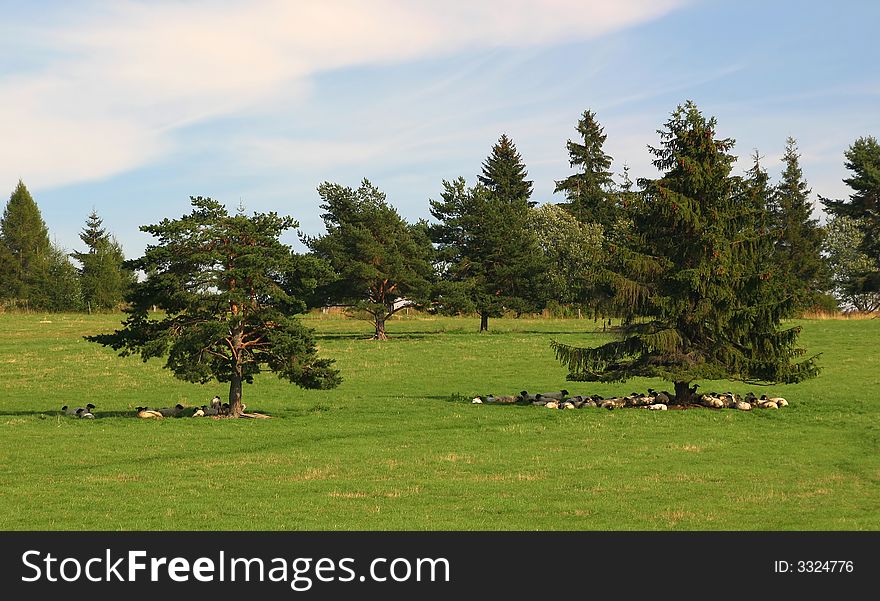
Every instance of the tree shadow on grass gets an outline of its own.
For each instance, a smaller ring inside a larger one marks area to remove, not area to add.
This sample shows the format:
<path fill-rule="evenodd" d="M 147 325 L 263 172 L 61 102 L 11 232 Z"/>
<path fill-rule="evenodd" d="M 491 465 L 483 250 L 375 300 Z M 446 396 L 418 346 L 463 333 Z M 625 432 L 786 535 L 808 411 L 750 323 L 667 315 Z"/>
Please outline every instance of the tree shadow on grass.
<path fill-rule="evenodd" d="M 0 418 L 7 417 L 39 417 L 52 418 L 59 417 L 73 420 L 82 419 L 75 415 L 70 415 L 58 410 L 42 411 L 37 410 L 21 411 L 0 410 Z M 137 412 L 133 410 L 111 411 L 101 411 L 96 409 L 93 413 L 94 419 L 117 418 L 127 418 L 142 419 L 137 417 Z M 187 407 L 188 411 L 176 416 L 172 416 L 161 418 L 166 420 L 185 419 L 192 418 L 192 411 L 196 407 Z M 274 418 L 280 415 L 264 411 L 257 412 Z M 200 417 L 199 419 L 211 419 L 211 417 Z"/>
<path fill-rule="evenodd" d="M 328 334 L 316 333 L 316 338 L 320 340 L 359 340 L 368 342 L 373 341 L 380 342 L 369 335 L 356 333 L 352 334 L 334 333 Z M 436 332 L 417 332 L 415 333 L 407 332 L 398 334 L 389 334 L 386 342 L 392 342 L 396 340 L 417 340 L 425 338 Z"/>

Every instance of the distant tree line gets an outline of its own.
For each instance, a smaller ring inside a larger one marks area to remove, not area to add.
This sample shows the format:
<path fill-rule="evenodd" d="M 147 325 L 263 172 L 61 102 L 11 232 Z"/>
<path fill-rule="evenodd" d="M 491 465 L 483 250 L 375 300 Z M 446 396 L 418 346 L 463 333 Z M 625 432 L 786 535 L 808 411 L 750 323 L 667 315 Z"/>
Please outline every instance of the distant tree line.
<path fill-rule="evenodd" d="M 641 179 L 633 182 L 625 165 L 616 177 L 612 159 L 603 148 L 607 137 L 594 112 L 586 110 L 575 125 L 576 136 L 565 144 L 572 172 L 554 183 L 562 202 L 537 205 L 524 161 L 511 138 L 504 133 L 493 147 L 472 185 L 463 177 L 443 181 L 439 199 L 429 201 L 430 219 L 407 224 L 381 191 L 366 179 L 356 189 L 325 181 L 318 188 L 326 234 L 302 237 L 312 257 L 324 263 L 324 275 L 308 294 L 308 306 L 338 305 L 373 322 L 377 339 L 387 338 L 385 321 L 406 306 L 447 314 L 479 314 L 481 331 L 488 330 L 490 318 L 560 307 L 594 316 L 620 316 L 608 278 L 626 271 L 633 236 L 659 236 L 661 232 L 639 231 L 635 227 L 656 195 L 655 180 Z M 857 139 L 845 154 L 852 197 L 841 200 L 821 198 L 830 219 L 823 227 L 814 217 L 810 190 L 802 172 L 796 140 L 786 140 L 781 180 L 771 183 L 757 154 L 742 181 L 749 181 L 754 202 L 767 212 L 765 227 L 774 242 L 761 259 L 772 263 L 774 278 L 792 302 L 787 317 L 812 309 L 880 310 L 880 147 L 873 136 Z M 51 311 L 109 310 L 119 307 L 135 280 L 135 264 L 125 264 L 121 245 L 103 228 L 101 218 L 92 210 L 80 235 L 84 248 L 69 252 L 52 243 L 38 208 L 24 184 L 20 181 L 6 205 L 0 225 L 0 302 L 6 307 Z M 695 241 L 680 238 L 676 243 L 686 245 Z"/>

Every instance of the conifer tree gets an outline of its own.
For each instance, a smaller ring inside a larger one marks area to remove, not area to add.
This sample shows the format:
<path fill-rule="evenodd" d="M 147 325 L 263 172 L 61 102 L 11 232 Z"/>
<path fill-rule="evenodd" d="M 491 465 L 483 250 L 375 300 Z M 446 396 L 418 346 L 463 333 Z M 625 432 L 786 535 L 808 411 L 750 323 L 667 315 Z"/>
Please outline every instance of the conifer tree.
<path fill-rule="evenodd" d="M 102 226 L 102 220 L 94 209 L 87 219 L 86 224 L 79 237 L 86 244 L 86 251 L 71 254 L 81 265 L 80 272 L 83 299 L 89 309 L 110 309 L 116 307 L 122 300 L 128 287 L 133 281 L 133 273 L 123 267 L 125 258 L 121 247 Z"/>
<path fill-rule="evenodd" d="M 494 201 L 509 204 L 517 207 L 524 204 L 528 207 L 534 206 L 536 203 L 530 201 L 533 185 L 532 180 L 526 180 L 527 174 L 526 168 L 521 156 L 514 143 L 506 134 L 502 134 L 497 143 L 493 145 L 492 152 L 483 163 L 482 173 L 477 178 L 490 192 Z"/>
<path fill-rule="evenodd" d="M 19 181 L 6 206 L 0 224 L 0 243 L 7 248 L 7 263 L 12 258 L 11 264 L 12 272 L 5 277 L 10 286 L 5 293 L 7 297 L 27 300 L 34 290 L 43 280 L 47 258 L 50 251 L 50 244 L 47 228 L 43 220 L 38 207 L 23 182 Z"/>
<path fill-rule="evenodd" d="M 441 201 L 430 201 L 432 215 L 438 222 L 430 226 L 431 239 L 437 245 L 438 269 L 441 280 L 436 291 L 437 306 L 445 313 L 476 312 L 480 315 L 480 331 L 488 331 L 488 318 L 501 316 L 505 310 L 520 312 L 540 310 L 550 296 L 545 259 L 534 233 L 528 230 L 530 207 L 526 195 L 510 199 L 481 183 L 469 188 L 462 177 L 450 182 L 444 180 Z M 502 189 L 518 189 L 521 193 L 531 186 L 509 185 Z M 493 153 L 487 164 L 497 163 L 498 153 Z M 504 148 L 504 136 L 495 149 Z M 482 179 L 493 181 L 485 173 Z"/>
<path fill-rule="evenodd" d="M 316 256 L 326 261 L 336 274 L 335 280 L 321 287 L 318 291 L 328 303 L 345 306 L 356 313 L 364 312 L 374 324 L 376 340 L 387 340 L 386 321 L 405 306 L 424 304 L 430 294 L 432 277 L 431 250 L 424 223 L 408 224 L 387 201 L 384 193 L 365 179 L 357 190 L 337 184 L 326 182 L 317 187 L 325 212 L 322 216 L 328 233 L 318 237 L 305 237 L 304 241 Z"/>
<path fill-rule="evenodd" d="M 790 136 L 787 140 L 783 159 L 785 166 L 781 180 L 774 190 L 772 203 L 773 225 L 776 235 L 775 256 L 780 265 L 780 272 L 789 276 L 789 292 L 795 299 L 795 310 L 799 311 L 815 305 L 821 293 L 830 287 L 828 266 L 821 254 L 823 239 L 823 232 L 818 220 L 812 217 L 812 203 L 809 198 L 810 190 L 803 178 L 796 141 Z"/>
<path fill-rule="evenodd" d="M 580 137 L 580 141 L 567 140 L 570 166 L 579 170 L 563 180 L 557 181 L 554 193 L 564 192 L 566 197 L 565 207 L 582 223 L 597 223 L 608 229 L 614 224 L 618 213 L 613 190 L 613 178 L 610 169 L 613 159 L 604 152 L 603 146 L 607 137 L 592 111 L 586 110 L 578 122 L 576 129 Z"/>
<path fill-rule="evenodd" d="M 871 260 L 873 266 L 857 275 L 853 275 L 852 284 L 855 293 L 869 293 L 880 292 L 880 144 L 874 136 L 866 136 L 856 140 L 845 153 L 845 166 L 853 175 L 843 180 L 853 191 L 848 200 L 821 199 L 827 210 L 835 215 L 853 218 L 863 234 L 859 250 Z"/>
<path fill-rule="evenodd" d="M 627 269 L 606 276 L 624 320 L 618 339 L 594 348 L 581 348 L 554 342 L 557 358 L 569 368 L 569 379 L 589 381 L 623 381 L 636 376 L 664 378 L 674 384 L 676 403 L 686 403 L 692 398 L 695 380 L 720 379 L 771 382 L 795 382 L 816 375 L 815 357 L 794 361 L 805 352 L 796 346 L 799 327 L 780 328 L 780 320 L 789 312 L 793 300 L 779 293 L 780 284 L 769 267 L 773 242 L 769 228 L 766 179 L 756 183 L 731 176 L 733 140 L 715 138 L 716 120 L 705 118 L 692 101 L 676 108 L 661 134 L 661 145 L 651 149 L 656 167 L 664 174 L 659 179 L 639 181 L 643 191 L 634 215 L 634 235 L 627 248 L 615 248 Z"/>
<path fill-rule="evenodd" d="M 441 279 L 437 295 L 438 305 L 443 312 L 477 312 L 480 316 L 480 331 L 488 331 L 488 318 L 501 316 L 505 310 L 520 312 L 540 310 L 548 299 L 547 268 L 543 254 L 534 236 L 528 230 L 530 208 L 536 204 L 530 200 L 533 183 L 527 179 L 526 167 L 513 141 L 503 133 L 485 161 L 476 186 L 469 188 L 463 178 L 443 182 L 444 190 L 439 201 L 430 200 L 432 216 L 439 222 L 430 227 L 431 240 L 438 245 Z"/>
<path fill-rule="evenodd" d="M 130 305 L 122 328 L 112 333 L 85 337 L 89 340 L 117 350 L 123 356 L 138 354 L 144 360 L 167 356 L 166 366 L 177 378 L 190 382 L 206 383 L 212 380 L 229 383 L 230 415 L 242 414 L 242 385 L 266 370 L 305 388 L 334 388 L 340 381 L 338 371 L 332 368 L 333 360 L 318 358 L 314 332 L 293 316 L 308 309 L 301 292 L 314 289 L 322 274 L 312 258 L 296 254 L 279 240 L 282 233 L 298 226 L 292 218 L 271 213 L 229 214 L 224 206 L 211 198 L 191 197 L 192 213 L 139 228 L 158 240 L 146 249 L 144 256 L 130 262 L 129 267 L 145 272 L 146 280 L 134 284 L 126 298 Z M 162 315 L 153 314 L 154 306 L 162 310 Z"/>

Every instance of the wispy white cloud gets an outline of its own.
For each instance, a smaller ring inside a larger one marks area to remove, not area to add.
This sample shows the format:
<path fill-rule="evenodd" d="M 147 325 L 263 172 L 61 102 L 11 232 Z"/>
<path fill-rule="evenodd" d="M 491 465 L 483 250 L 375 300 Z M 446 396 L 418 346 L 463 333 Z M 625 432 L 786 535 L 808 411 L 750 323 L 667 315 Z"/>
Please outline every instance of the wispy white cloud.
<path fill-rule="evenodd" d="M 10 70 L 14 75 L 0 76 L 0 129 L 5 137 L 0 149 L 0 184 L 24 177 L 33 187 L 46 187 L 107 177 L 152 161 L 174 150 L 174 133 L 184 126 L 306 97 L 315 73 L 357 65 L 395 63 L 501 46 L 534 46 L 595 37 L 661 16 L 682 4 L 682 0 L 501 0 L 448 2 L 389 0 L 294 3 L 277 0 L 262 2 L 196 0 L 191 2 L 119 2 L 90 4 L 62 24 L 27 25 L 27 52 L 40 51 L 41 61 L 18 57 L 27 68 Z M 350 153 L 368 155 L 377 149 L 346 141 L 313 140 L 306 150 L 293 149 L 276 140 L 252 141 L 265 157 L 273 149 L 305 161 L 317 161 L 343 144 Z M 25 25 L 8 14 L 0 32 L 25 32 Z"/>

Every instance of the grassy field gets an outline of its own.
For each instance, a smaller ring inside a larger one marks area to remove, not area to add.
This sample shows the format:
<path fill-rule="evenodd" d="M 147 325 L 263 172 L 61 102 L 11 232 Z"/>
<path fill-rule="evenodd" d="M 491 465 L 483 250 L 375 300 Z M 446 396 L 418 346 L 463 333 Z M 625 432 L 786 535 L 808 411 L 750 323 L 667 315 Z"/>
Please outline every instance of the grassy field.
<path fill-rule="evenodd" d="M 821 353 L 822 376 L 803 384 L 762 389 L 741 384 L 704 384 L 704 389 L 769 392 L 785 395 L 792 405 L 780 411 L 553 411 L 536 407 L 470 405 L 471 395 L 559 389 L 607 395 L 670 385 L 645 380 L 616 385 L 569 384 L 548 348 L 550 338 L 582 343 L 599 341 L 591 320 L 490 320 L 491 333 L 478 335 L 476 319 L 401 319 L 390 322 L 388 343 L 369 341 L 370 324 L 342 319 L 308 319 L 319 332 L 321 353 L 336 359 L 346 381 L 334 391 L 304 391 L 266 374 L 243 393 L 249 408 L 271 413 L 271 420 L 135 419 L 130 409 L 137 405 L 202 404 L 227 390 L 219 385 L 191 385 L 173 379 L 156 361 L 145 364 L 82 340 L 82 336 L 115 328 L 120 316 L 46 315 L 0 315 L 0 529 L 462 529 L 877 530 L 880 526 L 880 321 L 804 321 L 803 345 Z M 95 402 L 96 420 L 78 420 L 58 415 L 62 404 L 80 405 Z"/>

